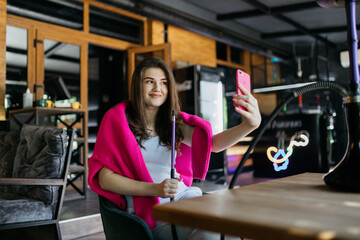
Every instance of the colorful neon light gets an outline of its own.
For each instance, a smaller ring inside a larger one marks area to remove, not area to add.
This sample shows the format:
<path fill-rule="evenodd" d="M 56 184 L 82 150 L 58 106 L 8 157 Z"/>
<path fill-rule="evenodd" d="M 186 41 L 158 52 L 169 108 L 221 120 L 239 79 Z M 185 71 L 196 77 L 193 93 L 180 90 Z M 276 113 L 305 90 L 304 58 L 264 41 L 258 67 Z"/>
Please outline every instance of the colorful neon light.
<path fill-rule="evenodd" d="M 301 131 L 296 133 L 291 137 L 289 146 L 286 148 L 287 152 L 285 153 L 284 149 L 277 149 L 276 147 L 272 146 L 267 149 L 267 156 L 270 161 L 274 163 L 273 164 L 275 171 L 279 171 L 287 169 L 289 162 L 289 157 L 292 155 L 293 151 L 293 147 L 303 147 L 308 145 L 309 141 L 309 133 L 306 131 Z M 300 139 L 300 141 L 296 141 L 295 139 Z M 281 164 L 282 163 L 281 167 L 277 164 Z M 274 158 L 272 152 L 274 152 Z"/>
<path fill-rule="evenodd" d="M 273 162 L 273 164 L 275 171 L 278 171 L 276 172 L 287 169 L 288 163 L 289 163 L 289 159 L 287 158 L 281 166 L 279 167 L 277 163 L 275 162 Z M 284 158 L 286 154 L 285 153 L 283 149 L 279 149 L 275 155 L 274 158 L 278 158 L 279 155 L 282 155 Z"/>

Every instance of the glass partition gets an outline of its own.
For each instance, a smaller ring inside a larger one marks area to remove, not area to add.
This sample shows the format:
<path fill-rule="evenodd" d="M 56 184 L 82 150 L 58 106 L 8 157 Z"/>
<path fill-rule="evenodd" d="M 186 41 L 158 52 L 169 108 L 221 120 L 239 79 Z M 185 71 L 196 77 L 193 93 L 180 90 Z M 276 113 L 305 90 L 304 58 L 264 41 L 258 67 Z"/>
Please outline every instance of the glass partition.
<path fill-rule="evenodd" d="M 99 8 L 90 5 L 90 32 L 93 33 L 118 39 L 134 43 L 140 44 L 143 36 L 142 31 L 143 22 L 135 19 L 131 18 L 112 12 Z"/>
<path fill-rule="evenodd" d="M 28 63 L 27 52 L 27 31 L 28 30 L 8 25 L 6 28 L 6 87 L 5 109 L 14 109 L 22 107 L 22 94 L 26 91 L 27 85 L 27 67 Z"/>
<path fill-rule="evenodd" d="M 149 52 L 144 52 L 146 53 L 140 52 L 135 54 L 135 66 L 136 66 L 145 59 L 147 58 L 156 57 L 163 59 L 166 59 L 164 50 L 160 49 L 160 50 Z"/>
<path fill-rule="evenodd" d="M 80 2 L 69 0 L 54 1 L 54 0 L 29 1 L 19 0 L 7 0 L 7 13 L 28 18 L 44 22 L 62 26 L 74 29 L 81 30 L 83 29 L 83 4 Z"/>
<path fill-rule="evenodd" d="M 44 81 L 45 93 L 54 101 L 63 100 L 64 105 L 57 107 L 70 107 L 70 101 L 80 101 L 80 46 L 48 39 L 45 39 L 44 44 Z"/>
<path fill-rule="evenodd" d="M 244 65 L 244 50 L 234 47 L 230 47 L 231 57 L 230 55 L 231 62 L 237 64 Z"/>

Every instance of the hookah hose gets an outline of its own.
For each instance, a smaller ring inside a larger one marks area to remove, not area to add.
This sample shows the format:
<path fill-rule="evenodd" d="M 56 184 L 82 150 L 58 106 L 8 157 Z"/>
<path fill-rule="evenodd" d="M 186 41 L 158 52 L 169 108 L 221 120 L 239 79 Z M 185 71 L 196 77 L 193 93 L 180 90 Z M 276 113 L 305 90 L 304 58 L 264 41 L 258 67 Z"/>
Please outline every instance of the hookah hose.
<path fill-rule="evenodd" d="M 348 91 L 343 87 L 335 82 L 324 81 L 320 82 L 305 86 L 294 91 L 284 100 L 279 104 L 265 121 L 259 127 L 257 135 L 255 136 L 245 154 L 244 154 L 240 163 L 236 169 L 231 181 L 229 185 L 229 189 L 233 189 L 235 185 L 236 181 L 241 170 L 249 156 L 251 151 L 256 145 L 260 138 L 266 130 L 268 126 L 283 108 L 289 102 L 300 95 L 310 91 L 322 89 L 331 89 L 337 92 L 344 97 L 348 97 L 349 95 Z"/>
<path fill-rule="evenodd" d="M 171 145 L 172 143 L 171 150 L 171 170 L 170 174 L 172 179 L 175 178 L 175 166 L 174 168 L 175 160 L 175 124 L 176 126 L 175 110 L 173 110 L 172 113 L 172 138 Z M 173 224 L 171 224 L 171 228 L 173 240 L 178 240 L 178 238 L 176 230 L 176 226 Z M 174 202 L 174 198 L 170 198 L 171 203 L 173 200 Z"/>

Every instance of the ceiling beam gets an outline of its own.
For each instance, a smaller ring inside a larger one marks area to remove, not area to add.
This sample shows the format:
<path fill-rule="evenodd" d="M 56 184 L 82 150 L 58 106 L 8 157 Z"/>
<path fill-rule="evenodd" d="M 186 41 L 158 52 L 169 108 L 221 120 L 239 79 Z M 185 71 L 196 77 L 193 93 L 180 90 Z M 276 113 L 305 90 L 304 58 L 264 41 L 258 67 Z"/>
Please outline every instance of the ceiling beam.
<path fill-rule="evenodd" d="M 255 31 L 236 23 L 219 23 L 214 17 L 213 12 L 196 7 L 192 4 L 187 3 L 186 1 L 170 0 L 146 0 L 138 1 L 142 3 L 141 6 L 136 5 L 133 0 L 106 0 L 107 3 L 111 2 L 112 5 L 143 16 L 161 21 L 204 36 L 241 49 L 245 49 L 257 54 L 270 57 L 277 57 L 281 59 L 286 59 L 292 56 L 292 51 L 291 47 L 280 44 L 276 41 L 272 42 L 271 40 L 264 42 L 261 38 L 259 33 Z M 191 14 L 193 11 L 202 14 Z M 187 9 L 188 6 L 191 10 Z"/>
<path fill-rule="evenodd" d="M 54 45 L 44 52 L 44 57 L 47 58 L 51 57 L 54 54 L 59 50 L 66 46 L 67 44 L 68 43 L 58 42 L 54 44 Z"/>
<path fill-rule="evenodd" d="M 291 12 L 309 9 L 312 8 L 319 7 L 319 5 L 314 1 L 315 2 L 310 2 L 294 4 L 280 6 L 278 7 L 267 7 L 267 6 L 264 8 L 265 12 L 261 10 L 257 9 L 256 10 L 240 11 L 230 13 L 222 14 L 218 14 L 217 16 L 217 20 L 221 21 L 226 20 L 237 19 L 254 17 L 263 16 L 269 14 L 275 15 L 278 14 Z"/>
<path fill-rule="evenodd" d="M 6 46 L 6 52 L 19 54 L 26 55 L 27 53 L 27 49 L 23 49 L 17 48 Z"/>
<path fill-rule="evenodd" d="M 311 36 L 316 39 L 332 47 L 336 47 L 336 44 L 323 37 L 317 33 L 312 33 L 304 26 L 292 19 L 280 13 L 274 14 L 271 12 L 271 8 L 256 0 L 242 0 L 245 2 L 261 11 L 266 14 L 291 25 L 298 29 L 298 30 L 304 34 Z"/>
<path fill-rule="evenodd" d="M 265 33 L 261 34 L 261 38 L 267 39 L 274 38 L 285 37 L 302 35 L 304 34 L 300 31 L 280 31 L 282 32 Z M 309 29 L 309 32 L 312 33 L 327 33 L 342 32 L 346 32 L 347 30 L 347 26 L 340 26 L 338 27 L 319 28 L 313 29 Z M 359 23 L 357 26 L 357 29 L 359 29 L 360 27 Z"/>

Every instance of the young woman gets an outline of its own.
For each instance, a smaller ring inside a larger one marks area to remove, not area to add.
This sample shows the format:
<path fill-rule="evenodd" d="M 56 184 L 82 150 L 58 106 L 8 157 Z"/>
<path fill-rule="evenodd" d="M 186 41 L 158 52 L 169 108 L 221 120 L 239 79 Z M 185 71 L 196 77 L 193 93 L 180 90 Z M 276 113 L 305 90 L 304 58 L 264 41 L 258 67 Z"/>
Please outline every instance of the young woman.
<path fill-rule="evenodd" d="M 97 193 L 107 198 L 114 203 L 121 209 L 126 210 L 126 199 L 133 203 L 134 214 L 140 217 L 147 223 L 156 239 L 166 239 L 171 237 L 171 231 L 168 224 L 157 222 L 152 217 L 152 208 L 154 204 L 165 203 L 171 198 L 179 199 L 198 196 L 202 194 L 200 189 L 191 187 L 193 178 L 205 179 L 211 152 L 219 152 L 233 145 L 260 125 L 261 120 L 257 100 L 241 86 L 239 86 L 245 95 L 234 95 L 233 100 L 236 111 L 245 117 L 246 121 L 239 125 L 213 136 L 210 123 L 196 116 L 190 115 L 180 111 L 175 80 L 171 69 L 163 60 L 156 58 L 149 58 L 141 62 L 136 68 L 132 77 L 130 99 L 117 105 L 108 111 L 102 121 L 97 138 L 93 155 L 89 160 L 89 185 Z M 176 131 L 175 146 L 177 154 L 175 167 L 177 179 L 170 179 L 171 132 L 172 128 L 171 117 L 172 110 L 176 110 Z M 201 234 L 208 234 L 190 229 L 182 228 L 178 230 L 178 234 L 185 238 L 199 239 Z M 236 105 L 243 105 L 248 111 L 242 110 Z"/>

